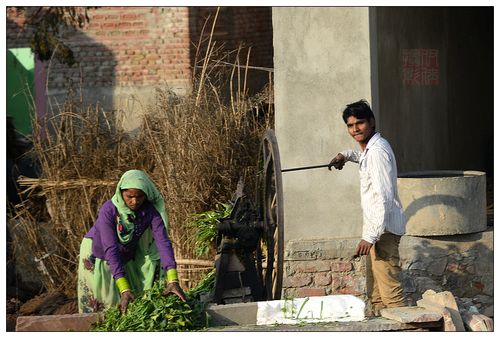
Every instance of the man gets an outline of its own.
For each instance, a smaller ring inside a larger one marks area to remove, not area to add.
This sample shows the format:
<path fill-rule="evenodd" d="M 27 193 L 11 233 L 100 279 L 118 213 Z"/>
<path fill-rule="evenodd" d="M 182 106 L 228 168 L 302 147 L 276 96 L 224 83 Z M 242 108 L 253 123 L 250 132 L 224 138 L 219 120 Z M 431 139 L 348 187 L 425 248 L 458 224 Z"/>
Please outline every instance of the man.
<path fill-rule="evenodd" d="M 375 120 L 372 110 L 366 101 L 362 100 L 346 106 L 342 116 L 349 134 L 358 142 L 361 150 L 345 150 L 332 159 L 329 165 L 329 171 L 332 166 L 341 171 L 346 161 L 359 163 L 361 202 L 363 214 L 363 225 L 362 238 L 356 249 L 356 256 L 370 255 L 373 277 L 373 289 L 371 297 L 372 309 L 375 315 L 379 315 L 379 310 L 388 307 L 406 306 L 399 278 L 401 270 L 399 266 L 399 253 L 398 249 L 401 235 L 405 234 L 405 223 L 402 208 L 397 189 L 397 168 L 394 154 L 388 142 L 375 129 Z"/>

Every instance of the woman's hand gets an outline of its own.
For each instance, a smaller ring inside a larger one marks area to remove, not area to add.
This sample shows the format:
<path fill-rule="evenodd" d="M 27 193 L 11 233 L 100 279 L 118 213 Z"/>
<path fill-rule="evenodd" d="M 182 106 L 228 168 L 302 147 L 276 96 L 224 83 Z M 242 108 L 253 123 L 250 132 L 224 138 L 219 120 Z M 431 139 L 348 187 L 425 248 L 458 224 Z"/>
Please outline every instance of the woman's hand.
<path fill-rule="evenodd" d="M 168 283 L 163 293 L 165 295 L 172 293 L 178 296 L 181 300 L 185 302 L 186 301 L 186 297 L 184 293 L 178 282 L 172 282 Z"/>
<path fill-rule="evenodd" d="M 120 308 L 121 313 L 125 313 L 127 309 L 128 305 L 129 302 L 134 300 L 136 298 L 130 290 L 127 291 L 124 291 L 121 295 L 119 308 Z"/>

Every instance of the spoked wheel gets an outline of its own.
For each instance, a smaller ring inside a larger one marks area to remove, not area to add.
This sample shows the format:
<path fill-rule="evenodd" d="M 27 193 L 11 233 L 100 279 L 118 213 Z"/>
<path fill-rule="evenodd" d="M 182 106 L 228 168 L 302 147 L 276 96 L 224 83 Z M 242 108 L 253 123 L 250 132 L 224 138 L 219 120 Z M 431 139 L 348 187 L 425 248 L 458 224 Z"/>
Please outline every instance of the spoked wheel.
<path fill-rule="evenodd" d="M 266 300 L 276 300 L 281 299 L 283 276 L 284 240 L 284 236 L 283 217 L 284 219 L 281 167 L 278 147 L 276 138 L 273 130 L 267 129 L 264 135 L 261 144 L 261 149 L 259 155 L 257 181 L 256 206 L 263 223 L 263 233 L 257 251 L 257 262 L 258 274 L 264 288 Z"/>

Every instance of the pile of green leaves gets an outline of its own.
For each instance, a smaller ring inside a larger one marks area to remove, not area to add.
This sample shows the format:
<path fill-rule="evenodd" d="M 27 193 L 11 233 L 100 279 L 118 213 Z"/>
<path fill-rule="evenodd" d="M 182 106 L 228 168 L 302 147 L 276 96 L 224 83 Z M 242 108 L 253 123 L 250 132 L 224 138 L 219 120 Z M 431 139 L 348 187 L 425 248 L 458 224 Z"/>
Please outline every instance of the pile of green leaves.
<path fill-rule="evenodd" d="M 225 204 L 219 203 L 215 210 L 211 210 L 201 213 L 192 215 L 191 220 L 185 226 L 189 228 L 196 228 L 195 253 L 197 257 L 209 254 L 211 248 L 215 248 L 215 242 L 217 234 L 217 225 L 218 219 L 226 218 L 231 214 L 232 206 L 229 204 Z"/>
<path fill-rule="evenodd" d="M 194 288 L 186 292 L 187 301 L 183 302 L 177 296 L 172 294 L 165 296 L 162 294 L 164 290 L 164 281 L 158 280 L 151 289 L 147 290 L 128 305 L 127 311 L 122 315 L 117 307 L 111 307 L 105 313 L 104 320 L 96 323 L 91 329 L 93 331 L 138 331 L 194 331 L 202 329 L 209 326 L 209 317 L 205 310 L 205 303 L 200 301 L 200 294 L 212 291 L 215 281 L 215 268 Z"/>

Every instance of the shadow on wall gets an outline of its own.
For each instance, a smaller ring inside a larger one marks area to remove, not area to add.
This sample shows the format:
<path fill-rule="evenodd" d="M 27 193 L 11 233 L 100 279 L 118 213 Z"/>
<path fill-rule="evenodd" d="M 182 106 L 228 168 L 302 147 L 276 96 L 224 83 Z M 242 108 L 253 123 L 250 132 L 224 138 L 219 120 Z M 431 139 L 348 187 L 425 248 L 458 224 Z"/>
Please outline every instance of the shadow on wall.
<path fill-rule="evenodd" d="M 465 235 L 426 237 L 418 237 L 404 236 L 400 249 L 402 269 L 402 284 L 404 291 L 408 298 L 416 302 L 426 290 L 431 289 L 437 292 L 448 291 L 452 292 L 454 296 L 473 303 L 481 313 L 492 316 L 494 278 L 493 271 L 493 231 L 488 231 Z"/>
<path fill-rule="evenodd" d="M 82 31 L 77 31 L 68 35 L 68 44 L 72 47 L 75 56 L 76 64 L 70 67 L 53 60 L 45 63 L 47 68 L 48 110 L 48 114 L 58 112 L 60 107 L 66 102 L 70 105 L 78 104 L 80 109 L 87 109 L 88 106 L 97 106 L 106 111 L 112 111 L 114 106 L 113 97 L 114 88 L 117 82 L 117 62 L 114 51 L 103 44 L 90 37 Z"/>
<path fill-rule="evenodd" d="M 450 207 L 454 209 L 459 213 L 463 213 L 464 208 L 468 205 L 469 201 L 464 198 L 451 195 L 432 195 L 422 197 L 415 200 L 409 205 L 405 209 L 404 213 L 407 220 L 409 220 L 420 210 L 430 206 L 444 205 Z"/>
<path fill-rule="evenodd" d="M 487 226 L 487 212 L 484 199 L 473 197 L 467 198 L 459 196 L 438 194 L 425 196 L 418 198 L 410 203 L 404 210 L 404 215 L 406 219 L 406 234 L 413 236 L 433 236 L 463 234 L 486 230 Z"/>

